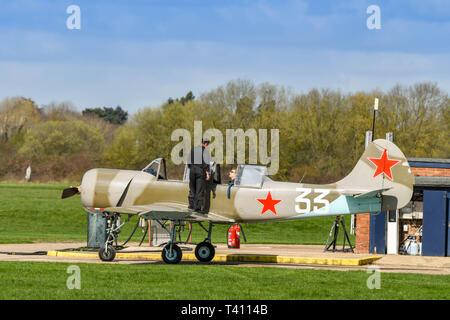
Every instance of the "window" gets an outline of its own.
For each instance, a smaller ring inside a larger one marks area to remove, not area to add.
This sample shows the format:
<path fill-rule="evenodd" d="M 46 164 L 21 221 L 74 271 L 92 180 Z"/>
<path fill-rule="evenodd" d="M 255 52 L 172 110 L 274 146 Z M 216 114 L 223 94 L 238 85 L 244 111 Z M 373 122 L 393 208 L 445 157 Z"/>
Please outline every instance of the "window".
<path fill-rule="evenodd" d="M 158 158 L 153 161 L 147 166 L 141 171 L 151 174 L 159 179 L 161 179 L 166 180 L 167 178 L 165 160 L 164 158 Z"/>
<path fill-rule="evenodd" d="M 143 169 L 143 172 L 145 172 L 150 174 L 156 177 L 158 173 L 159 167 L 159 161 L 155 160 L 153 162 L 148 165 L 148 166 Z"/>

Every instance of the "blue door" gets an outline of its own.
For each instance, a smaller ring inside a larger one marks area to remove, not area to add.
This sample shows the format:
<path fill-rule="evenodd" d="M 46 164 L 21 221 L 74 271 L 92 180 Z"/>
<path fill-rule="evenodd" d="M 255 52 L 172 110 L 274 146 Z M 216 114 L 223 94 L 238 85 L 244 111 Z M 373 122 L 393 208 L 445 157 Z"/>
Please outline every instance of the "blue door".
<path fill-rule="evenodd" d="M 369 244 L 369 252 L 372 253 L 382 254 L 386 254 L 386 212 L 380 212 L 376 213 L 371 213 L 370 218 L 370 229 L 369 233 L 370 237 Z"/>
<path fill-rule="evenodd" d="M 422 255 L 429 256 L 445 256 L 447 253 L 448 207 L 447 192 L 442 190 L 424 190 L 423 202 L 424 200 L 423 209 L 423 227 L 422 250 Z"/>
<path fill-rule="evenodd" d="M 447 194 L 447 235 L 446 233 L 447 241 L 447 256 L 450 257 L 450 198 L 448 192 Z"/>

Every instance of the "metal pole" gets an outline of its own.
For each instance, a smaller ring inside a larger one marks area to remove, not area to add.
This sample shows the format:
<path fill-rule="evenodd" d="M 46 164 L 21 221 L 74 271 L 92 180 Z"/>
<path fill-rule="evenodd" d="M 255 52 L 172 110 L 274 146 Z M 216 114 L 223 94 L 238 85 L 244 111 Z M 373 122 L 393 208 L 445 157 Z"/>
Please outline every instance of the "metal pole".
<path fill-rule="evenodd" d="M 399 229 L 398 214 L 398 210 L 386 211 L 387 218 L 386 221 L 387 226 L 386 229 L 386 254 L 398 254 L 399 240 Z M 394 142 L 394 133 L 389 131 L 386 135 L 386 140 Z"/>
<path fill-rule="evenodd" d="M 372 131 L 372 140 L 370 141 L 373 141 L 375 134 L 375 122 L 376 114 L 376 110 L 373 111 L 373 116 Z"/>
<path fill-rule="evenodd" d="M 373 132 L 371 131 L 366 131 L 365 140 L 365 148 L 367 148 L 368 144 L 373 141 Z"/>
<path fill-rule="evenodd" d="M 151 219 L 148 219 L 148 232 L 149 240 L 148 238 L 149 247 L 151 247 L 152 246 L 151 237 L 152 236 L 151 231 Z"/>
<path fill-rule="evenodd" d="M 379 102 L 378 98 L 375 98 L 374 105 L 373 117 L 372 130 L 372 140 L 371 140 L 372 142 L 374 138 L 375 140 L 375 125 L 376 113 L 378 109 L 378 102 Z"/>
<path fill-rule="evenodd" d="M 394 134 L 393 132 L 390 132 L 386 133 L 386 140 L 391 141 L 389 142 L 394 142 Z"/>

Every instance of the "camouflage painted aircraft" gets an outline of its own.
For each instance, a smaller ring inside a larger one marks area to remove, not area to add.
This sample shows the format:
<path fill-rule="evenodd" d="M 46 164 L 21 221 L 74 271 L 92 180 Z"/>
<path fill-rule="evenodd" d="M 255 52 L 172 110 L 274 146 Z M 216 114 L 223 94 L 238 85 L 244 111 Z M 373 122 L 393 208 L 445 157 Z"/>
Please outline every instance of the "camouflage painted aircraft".
<path fill-rule="evenodd" d="M 204 262 L 211 261 L 216 253 L 211 242 L 211 233 L 213 224 L 228 224 L 291 220 L 393 210 L 401 208 L 409 202 L 413 191 L 414 177 L 405 156 L 395 144 L 386 140 L 380 139 L 370 143 L 350 174 L 336 183 L 319 185 L 273 181 L 267 175 L 267 168 L 259 165 L 238 165 L 236 181 L 232 187 L 220 183 L 220 169 L 215 171 L 215 198 L 211 200 L 209 214 L 201 214 L 188 209 L 189 184 L 187 179 L 181 180 L 167 180 L 165 160 L 161 158 L 153 161 L 141 171 L 102 169 L 92 169 L 85 173 L 80 187 L 74 187 L 63 190 L 63 198 L 80 193 L 83 207 L 89 212 L 103 215 L 107 220 L 107 238 L 105 244 L 99 251 L 99 257 L 105 261 L 112 261 L 115 256 L 114 242 L 124 223 L 119 223 L 121 215 L 137 215 L 142 218 L 156 220 L 170 235 L 170 240 L 162 251 L 162 258 L 167 263 L 177 263 L 181 260 L 182 252 L 176 241 L 176 227 L 188 222 L 199 223 L 208 234 L 205 240 L 196 246 L 195 253 L 198 260 Z M 209 230 L 202 226 L 202 222 L 209 223 Z M 171 228 L 166 227 L 166 221 L 172 221 Z"/>

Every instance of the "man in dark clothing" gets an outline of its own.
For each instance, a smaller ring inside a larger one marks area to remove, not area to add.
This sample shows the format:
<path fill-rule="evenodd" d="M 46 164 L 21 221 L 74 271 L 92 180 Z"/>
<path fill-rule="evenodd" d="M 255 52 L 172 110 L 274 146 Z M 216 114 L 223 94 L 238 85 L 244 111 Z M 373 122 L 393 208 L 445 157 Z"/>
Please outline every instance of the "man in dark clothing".
<path fill-rule="evenodd" d="M 205 195 L 206 181 L 210 181 L 210 174 L 209 165 L 211 158 L 209 150 L 205 148 L 210 144 L 209 139 L 203 139 L 202 144 L 191 149 L 188 159 L 188 166 L 190 171 L 189 176 L 189 187 L 190 189 L 188 198 L 189 200 L 189 209 L 193 210 L 200 213 L 208 213 L 202 211 L 204 203 Z"/>
<path fill-rule="evenodd" d="M 211 162 L 209 171 L 210 177 L 209 181 L 206 181 L 206 186 L 205 191 L 204 202 L 203 211 L 204 213 L 208 213 L 210 208 L 211 202 L 211 192 L 214 200 L 216 196 L 216 185 L 217 187 L 216 181 L 214 181 L 215 170 L 219 170 L 218 169 L 215 162 Z"/>

